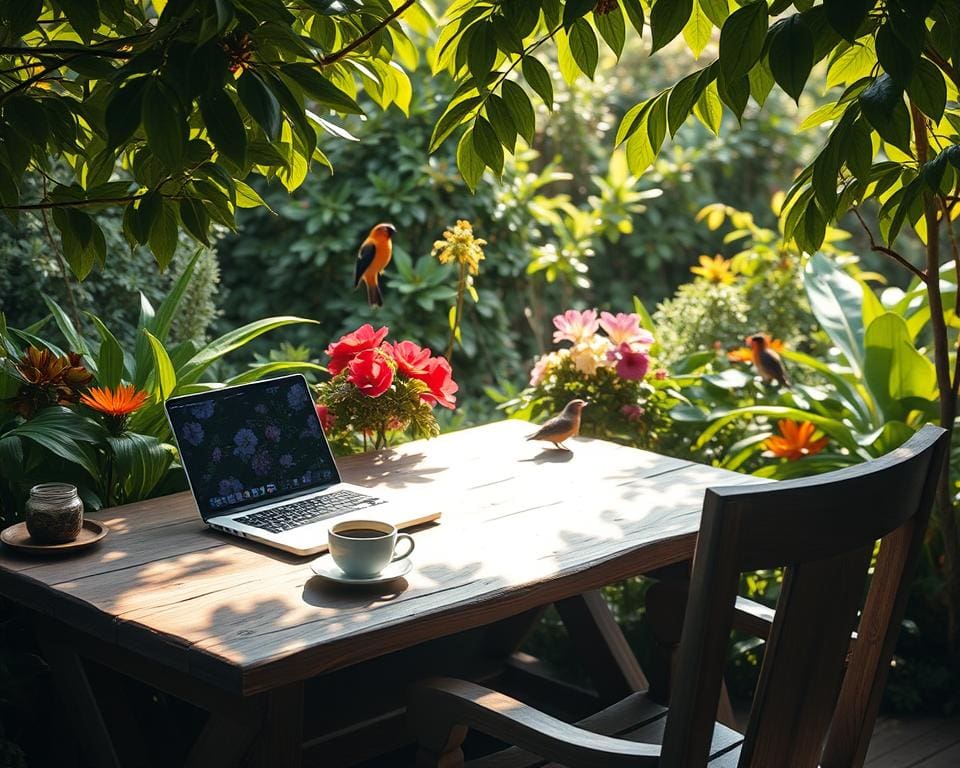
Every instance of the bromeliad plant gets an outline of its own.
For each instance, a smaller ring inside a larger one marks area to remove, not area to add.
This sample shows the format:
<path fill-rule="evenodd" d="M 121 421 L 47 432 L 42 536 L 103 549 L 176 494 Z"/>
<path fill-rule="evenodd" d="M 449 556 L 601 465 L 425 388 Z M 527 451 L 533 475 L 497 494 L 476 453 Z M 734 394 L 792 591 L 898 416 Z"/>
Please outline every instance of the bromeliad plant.
<path fill-rule="evenodd" d="M 294 317 L 268 318 L 240 327 L 200 347 L 191 341 L 170 345 L 169 331 L 197 261 L 192 259 L 165 299 L 156 309 L 142 296 L 135 348 L 125 350 L 102 321 L 90 313 L 87 317 L 98 338 L 90 338 L 77 328 L 59 305 L 47 298 L 50 317 L 29 329 L 9 328 L 0 313 L 0 512 L 6 525 L 20 517 L 29 487 L 39 482 L 60 481 L 76 485 L 88 509 L 143 499 L 186 487 L 172 447 L 162 404 L 169 397 L 292 371 L 324 370 L 309 362 L 271 361 L 257 365 L 223 382 L 201 381 L 214 363 L 267 331 L 286 325 L 310 321 Z M 39 335 L 52 319 L 68 350 Z"/>
<path fill-rule="evenodd" d="M 409 429 L 414 437 L 435 437 L 441 431 L 432 410 L 436 404 L 451 410 L 456 407 L 455 393 L 460 389 L 453 379 L 450 365 L 444 356 L 433 356 L 431 350 L 408 340 L 392 343 L 385 340 L 390 329 L 384 327 L 374 330 L 370 324 L 365 324 L 353 332 L 345 335 L 327 348 L 328 370 L 333 377 L 317 386 L 318 412 L 332 442 L 342 451 L 365 450 L 370 442 L 376 450 L 387 446 L 389 441 Z"/>

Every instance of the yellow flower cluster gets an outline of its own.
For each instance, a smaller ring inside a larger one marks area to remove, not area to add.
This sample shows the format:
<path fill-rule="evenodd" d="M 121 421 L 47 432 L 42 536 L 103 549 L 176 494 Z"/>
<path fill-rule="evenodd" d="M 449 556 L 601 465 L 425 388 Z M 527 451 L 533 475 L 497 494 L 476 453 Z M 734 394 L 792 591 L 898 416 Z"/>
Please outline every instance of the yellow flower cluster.
<path fill-rule="evenodd" d="M 734 282 L 735 278 L 735 271 L 733 268 L 732 260 L 728 260 L 719 255 L 712 258 L 702 254 L 699 258 L 700 266 L 691 267 L 690 271 L 694 274 L 704 278 L 710 282 L 715 282 L 723 284 L 729 284 Z"/>
<path fill-rule="evenodd" d="M 455 226 L 446 230 L 443 234 L 443 240 L 435 241 L 432 253 L 440 262 L 445 264 L 455 261 L 461 265 L 466 265 L 470 273 L 475 275 L 479 273 L 479 262 L 484 259 L 483 247 L 488 243 L 484 239 L 474 237 L 471 224 L 466 220 L 458 220 Z"/>

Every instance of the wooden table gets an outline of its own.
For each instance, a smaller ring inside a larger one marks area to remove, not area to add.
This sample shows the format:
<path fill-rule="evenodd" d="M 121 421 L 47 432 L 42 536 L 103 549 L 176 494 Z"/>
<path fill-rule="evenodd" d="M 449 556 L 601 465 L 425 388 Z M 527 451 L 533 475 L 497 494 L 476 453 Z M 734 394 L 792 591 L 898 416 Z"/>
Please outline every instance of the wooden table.
<path fill-rule="evenodd" d="M 443 512 L 442 522 L 416 532 L 415 569 L 401 582 L 374 592 L 336 589 L 312 577 L 309 562 L 212 532 L 203 526 L 188 493 L 102 511 L 94 517 L 107 523 L 112 533 L 92 551 L 69 559 L 42 561 L 0 551 L 0 594 L 35 611 L 40 642 L 65 695 L 74 701 L 96 765 L 120 765 L 83 671 L 81 658 L 95 660 L 207 709 L 212 715 L 190 758 L 189 765 L 237 765 L 255 746 L 264 766 L 299 766 L 302 759 L 304 681 L 431 641 L 524 615 L 541 607 L 691 557 L 703 494 L 708 486 L 757 482 L 755 478 L 595 440 L 575 439 L 568 454 L 523 441 L 532 425 L 518 421 L 504 421 L 341 461 L 344 479 L 363 485 L 387 488 Z M 372 690 L 383 681 L 367 680 Z"/>

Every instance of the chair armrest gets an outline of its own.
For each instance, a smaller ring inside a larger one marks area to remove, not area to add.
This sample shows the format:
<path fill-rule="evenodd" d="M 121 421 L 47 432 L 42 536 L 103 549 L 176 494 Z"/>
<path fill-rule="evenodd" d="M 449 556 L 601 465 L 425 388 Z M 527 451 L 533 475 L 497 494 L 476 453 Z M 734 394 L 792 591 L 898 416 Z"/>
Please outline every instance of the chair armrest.
<path fill-rule="evenodd" d="M 768 639 L 775 616 L 775 610 L 746 598 L 737 596 L 733 624 L 734 628 L 764 639 Z"/>
<path fill-rule="evenodd" d="M 421 747 L 421 751 L 437 757 L 458 752 L 468 728 L 473 728 L 550 761 L 557 761 L 572 768 L 638 768 L 657 765 L 659 759 L 660 745 L 637 743 L 593 733 L 553 718 L 508 696 L 469 682 L 447 678 L 439 678 L 416 684 L 411 693 L 408 708 L 409 724 Z"/>

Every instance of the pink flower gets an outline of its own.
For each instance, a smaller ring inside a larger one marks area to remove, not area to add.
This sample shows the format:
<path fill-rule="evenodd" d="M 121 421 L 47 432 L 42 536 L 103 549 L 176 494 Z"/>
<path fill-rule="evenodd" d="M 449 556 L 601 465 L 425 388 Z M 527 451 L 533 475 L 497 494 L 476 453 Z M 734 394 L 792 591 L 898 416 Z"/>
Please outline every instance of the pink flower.
<path fill-rule="evenodd" d="M 328 368 L 332 375 L 336 375 L 346 368 L 357 355 L 366 350 L 373 350 L 379 346 L 388 333 L 388 327 L 382 327 L 375 332 L 370 324 L 365 324 L 353 332 L 345 335 L 336 342 L 329 345 L 325 353 L 331 358 Z"/>
<path fill-rule="evenodd" d="M 614 345 L 629 344 L 641 344 L 648 345 L 653 343 L 654 339 L 651 333 L 640 327 L 640 319 L 637 314 L 618 313 L 614 315 L 609 312 L 603 311 L 600 316 L 599 325 L 606 333 Z"/>
<path fill-rule="evenodd" d="M 431 358 L 431 350 L 427 348 L 422 348 L 413 342 L 406 340 L 394 344 L 384 343 L 381 349 L 397 363 L 397 371 L 410 377 L 422 380 L 428 373 L 428 363 Z"/>
<path fill-rule="evenodd" d="M 654 371 L 654 378 L 657 380 L 665 380 L 668 375 L 668 371 L 663 368 L 659 368 Z"/>
<path fill-rule="evenodd" d="M 323 429 L 325 432 L 329 432 L 333 427 L 335 422 L 335 418 L 333 414 L 326 405 L 320 404 L 316 404 L 315 408 Z"/>
<path fill-rule="evenodd" d="M 549 365 L 550 360 L 548 355 L 542 355 L 535 363 L 530 375 L 530 386 L 537 387 L 542 381 L 545 373 Z"/>
<path fill-rule="evenodd" d="M 596 310 L 591 309 L 581 312 L 574 310 L 568 310 L 564 314 L 555 316 L 553 322 L 556 329 L 553 336 L 554 344 L 566 340 L 577 343 L 594 335 L 599 328 Z"/>
<path fill-rule="evenodd" d="M 421 380 L 429 386 L 429 391 L 421 393 L 420 398 L 432 406 L 438 404 L 451 410 L 455 408 L 457 398 L 453 395 L 460 389 L 452 377 L 452 370 L 445 357 L 439 356 L 431 359 L 427 365 L 428 371 L 427 376 Z"/>
<path fill-rule="evenodd" d="M 620 410 L 621 414 L 626 417 L 628 421 L 634 422 L 640 420 L 645 413 L 645 409 L 637 405 L 628 404 L 623 406 Z"/>
<path fill-rule="evenodd" d="M 365 349 L 355 356 L 348 364 L 349 373 L 346 379 L 351 383 L 363 394 L 372 398 L 378 397 L 388 390 L 393 383 L 394 371 L 385 356 L 378 349 Z"/>
<path fill-rule="evenodd" d="M 608 359 L 617 361 L 616 372 L 621 378 L 631 380 L 643 380 L 649 368 L 649 357 L 645 352 L 633 349 L 629 344 L 621 344 L 617 349 L 608 353 Z"/>

